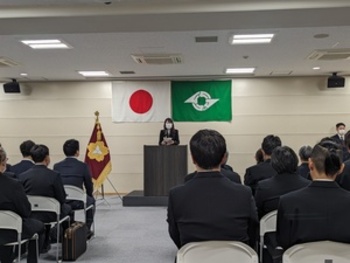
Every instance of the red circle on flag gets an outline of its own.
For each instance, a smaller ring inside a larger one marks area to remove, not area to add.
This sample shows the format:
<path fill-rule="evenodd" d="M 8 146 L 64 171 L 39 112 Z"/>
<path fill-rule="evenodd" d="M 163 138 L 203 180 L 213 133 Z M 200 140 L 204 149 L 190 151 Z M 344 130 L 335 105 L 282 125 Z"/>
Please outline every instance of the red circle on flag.
<path fill-rule="evenodd" d="M 130 108 L 135 112 L 140 114 L 145 113 L 148 111 L 149 111 L 153 104 L 153 100 L 152 96 L 148 91 L 144 90 L 141 89 L 134 92 L 131 96 L 129 102 Z"/>

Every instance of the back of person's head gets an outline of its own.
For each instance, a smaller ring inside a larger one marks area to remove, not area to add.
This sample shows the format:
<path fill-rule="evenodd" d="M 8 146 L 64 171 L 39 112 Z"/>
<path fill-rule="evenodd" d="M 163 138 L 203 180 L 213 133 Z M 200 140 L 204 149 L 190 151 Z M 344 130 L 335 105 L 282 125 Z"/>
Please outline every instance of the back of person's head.
<path fill-rule="evenodd" d="M 70 139 L 66 141 L 65 142 L 63 146 L 63 151 L 66 156 L 74 156 L 79 150 L 79 141 L 75 139 Z"/>
<path fill-rule="evenodd" d="M 1 173 L 5 171 L 6 169 L 7 154 L 6 153 L 4 149 L 0 146 L 0 171 Z"/>
<path fill-rule="evenodd" d="M 167 126 L 167 124 L 171 124 L 171 129 L 175 129 L 175 126 L 173 120 L 170 118 L 166 118 L 164 121 L 163 126 L 164 130 L 168 129 Z"/>
<path fill-rule="evenodd" d="M 306 145 L 302 146 L 299 150 L 299 156 L 301 161 L 306 161 L 310 158 L 312 151 L 313 148 L 312 147 L 308 145 Z"/>
<path fill-rule="evenodd" d="M 230 152 L 226 151 L 222 160 L 222 161 L 221 165 L 225 165 L 227 163 L 229 155 L 229 153 Z"/>
<path fill-rule="evenodd" d="M 258 164 L 264 162 L 264 158 L 263 153 L 260 147 L 256 152 L 255 155 L 255 159 L 257 163 Z"/>
<path fill-rule="evenodd" d="M 201 130 L 196 133 L 192 137 L 190 141 L 190 149 L 193 160 L 200 168 L 206 169 L 210 169 L 219 167 L 226 152 L 226 143 L 224 138 L 218 131 L 212 130 L 204 129 L 206 130 Z"/>
<path fill-rule="evenodd" d="M 23 142 L 20 145 L 20 151 L 23 157 L 27 157 L 30 156 L 30 152 L 31 148 L 36 144 L 31 140 L 27 140 Z"/>
<path fill-rule="evenodd" d="M 271 157 L 271 164 L 274 169 L 278 174 L 287 173 L 295 173 L 297 169 L 298 163 L 298 158 L 295 152 L 290 147 L 286 146 L 277 146 L 273 151 Z"/>
<path fill-rule="evenodd" d="M 277 147 L 282 145 L 281 141 L 279 137 L 274 135 L 267 135 L 263 140 L 262 145 L 261 143 L 261 148 L 264 152 L 267 155 L 271 155 L 274 149 Z"/>
<path fill-rule="evenodd" d="M 30 154 L 34 162 L 37 163 L 43 162 L 45 159 L 49 154 L 49 150 L 47 146 L 40 144 L 33 146 L 30 151 Z"/>
<path fill-rule="evenodd" d="M 342 163 L 343 153 L 341 148 L 338 144 L 331 140 L 324 140 L 314 146 L 311 154 L 311 158 L 316 170 L 320 173 L 325 173 L 328 177 L 332 177 L 338 174 L 338 173 L 342 167 Z"/>

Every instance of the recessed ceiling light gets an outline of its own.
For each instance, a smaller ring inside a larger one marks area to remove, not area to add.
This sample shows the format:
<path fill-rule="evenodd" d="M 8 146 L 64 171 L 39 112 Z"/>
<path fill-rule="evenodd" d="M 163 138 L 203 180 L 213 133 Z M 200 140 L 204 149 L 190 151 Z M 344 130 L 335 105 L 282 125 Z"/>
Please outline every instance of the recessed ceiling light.
<path fill-rule="evenodd" d="M 43 40 L 45 39 L 42 39 L 38 40 L 22 40 L 21 42 L 26 45 L 34 49 L 70 49 L 71 47 L 67 44 L 57 39 L 51 39 Z"/>
<path fill-rule="evenodd" d="M 20 76 L 28 76 L 28 74 L 26 73 L 20 73 Z"/>
<path fill-rule="evenodd" d="M 97 77 L 106 76 L 110 76 L 110 74 L 108 72 L 104 71 L 78 71 L 78 73 L 86 77 Z"/>
<path fill-rule="evenodd" d="M 269 43 L 271 42 L 273 37 L 274 37 L 274 34 L 246 34 L 242 35 L 234 35 L 230 38 L 230 42 L 232 45 L 239 44 L 254 44 Z"/>
<path fill-rule="evenodd" d="M 320 67 L 314 67 L 311 69 L 316 70 L 320 70 Z"/>
<path fill-rule="evenodd" d="M 255 70 L 255 68 L 227 68 L 225 72 L 227 74 L 252 74 Z"/>

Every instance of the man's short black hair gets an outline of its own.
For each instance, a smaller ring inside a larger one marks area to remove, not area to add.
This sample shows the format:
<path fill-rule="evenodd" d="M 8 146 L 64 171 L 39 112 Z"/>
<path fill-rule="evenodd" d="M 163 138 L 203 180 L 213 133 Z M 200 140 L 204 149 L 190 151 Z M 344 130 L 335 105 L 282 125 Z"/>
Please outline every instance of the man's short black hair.
<path fill-rule="evenodd" d="M 321 173 L 325 173 L 327 176 L 332 177 L 337 174 L 340 170 L 343 162 L 342 163 L 343 156 L 343 152 L 340 145 L 333 141 L 329 140 L 323 140 L 314 146 L 310 159 L 311 158 L 315 166 L 316 170 Z"/>
<path fill-rule="evenodd" d="M 226 143 L 224 137 L 218 132 L 214 130 L 205 129 L 199 131 L 193 135 L 190 141 L 190 149 L 192 157 L 195 163 L 201 168 L 206 169 L 210 169 L 214 168 L 219 167 L 224 156 L 226 152 Z"/>
<path fill-rule="evenodd" d="M 23 157 L 25 157 L 30 156 L 30 152 L 31 148 L 36 144 L 31 140 L 27 140 L 25 141 L 20 144 L 20 150 Z"/>
<path fill-rule="evenodd" d="M 347 127 L 346 126 L 344 123 L 340 122 L 336 124 L 336 127 L 337 129 L 341 126 Z"/>
<path fill-rule="evenodd" d="M 290 147 L 286 146 L 277 146 L 273 151 L 271 157 L 271 164 L 274 169 L 278 174 L 287 173 L 295 173 L 297 169 L 298 163 L 298 158 L 295 152 Z"/>
<path fill-rule="evenodd" d="M 30 153 L 30 154 L 32 158 L 35 163 L 43 162 L 45 159 L 49 154 L 49 150 L 47 146 L 40 144 L 39 145 L 35 145 L 31 148 Z"/>
<path fill-rule="evenodd" d="M 79 141 L 75 139 L 70 139 L 66 141 L 63 146 L 63 151 L 66 156 L 74 156 L 79 149 Z"/>
<path fill-rule="evenodd" d="M 271 155 L 274 149 L 277 147 L 282 145 L 281 141 L 279 137 L 274 135 L 267 135 L 263 140 L 262 144 L 261 145 L 262 150 L 263 150 L 266 155 Z"/>

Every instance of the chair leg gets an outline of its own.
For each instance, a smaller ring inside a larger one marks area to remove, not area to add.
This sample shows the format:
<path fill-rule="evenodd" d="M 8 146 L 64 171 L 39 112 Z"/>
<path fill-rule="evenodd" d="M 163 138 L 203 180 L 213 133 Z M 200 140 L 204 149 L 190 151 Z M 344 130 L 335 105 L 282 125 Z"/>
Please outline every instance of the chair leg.
<path fill-rule="evenodd" d="M 17 262 L 19 263 L 21 259 L 21 234 L 18 234 L 18 255 Z"/>
<path fill-rule="evenodd" d="M 37 233 L 35 237 L 36 247 L 36 257 L 39 262 L 39 236 Z"/>
<path fill-rule="evenodd" d="M 59 260 L 59 247 L 60 231 L 60 225 L 61 224 L 57 223 L 57 243 L 56 247 L 57 245 L 56 250 L 56 259 L 57 263 L 61 262 Z"/>
<path fill-rule="evenodd" d="M 260 263 L 264 262 L 263 261 L 263 251 L 264 241 L 264 237 L 262 237 L 264 236 L 260 237 L 260 244 L 259 248 L 260 246 L 260 252 L 259 250 L 260 256 Z"/>

